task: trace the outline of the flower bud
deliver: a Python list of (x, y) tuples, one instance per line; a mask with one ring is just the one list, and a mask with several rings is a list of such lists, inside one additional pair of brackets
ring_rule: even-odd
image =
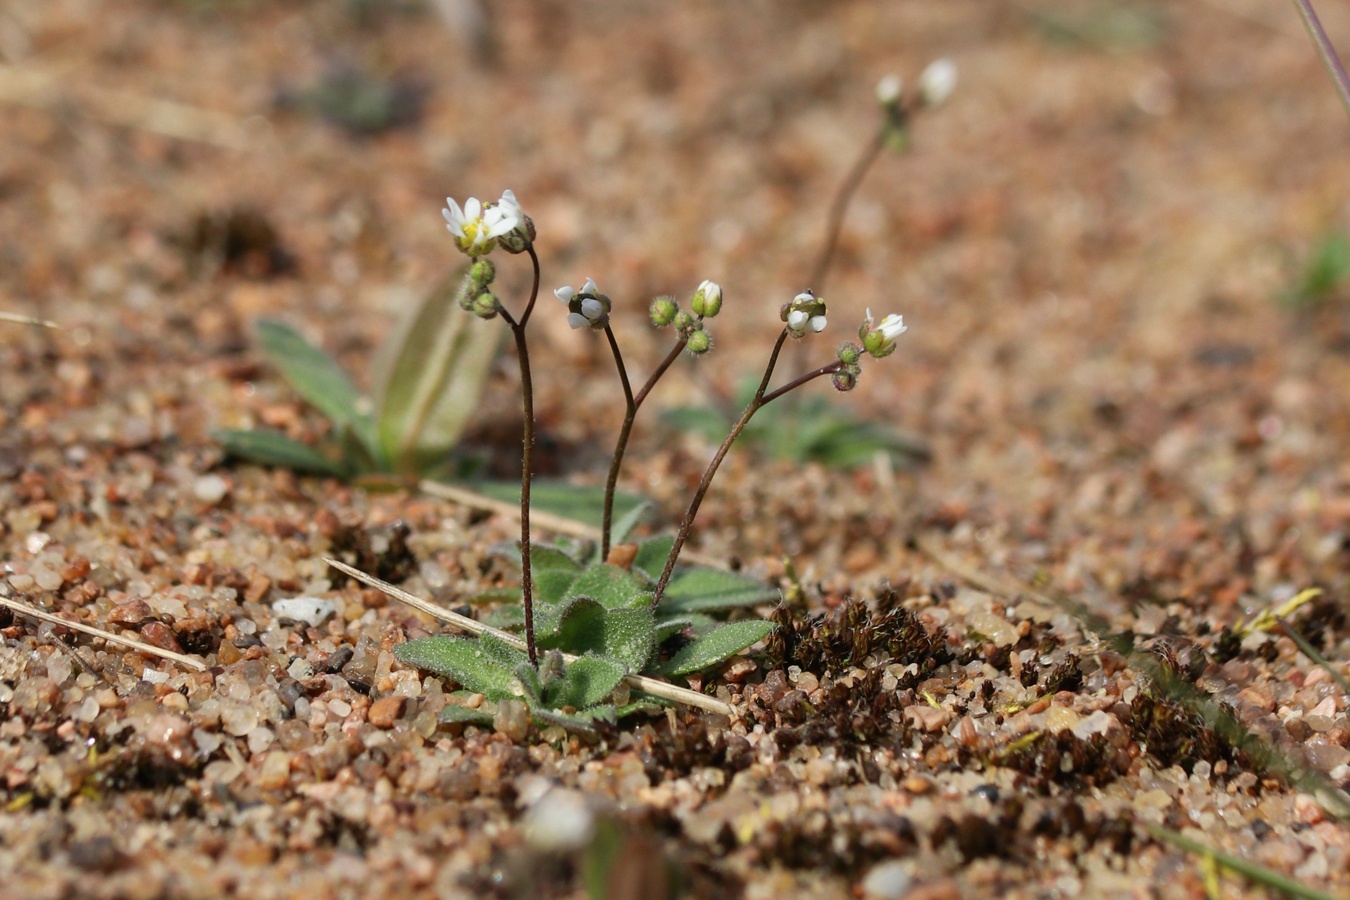
[(879, 80), (875, 89), (877, 100), (881, 106), (888, 109), (897, 106), (901, 100), (903, 89), (903, 83), (899, 75), (892, 73), (886, 75)]
[(857, 365), (861, 358), (863, 348), (851, 342), (845, 342), (839, 345), (837, 353), (837, 359), (846, 365)]
[(499, 310), (499, 299), (488, 290), (484, 290), (473, 297), (470, 311), (480, 318), (487, 320), (495, 318)]
[(850, 391), (856, 387), (859, 373), (856, 366), (851, 368), (842, 369), (832, 374), (832, 382), (837, 391), (844, 392)]
[(705, 279), (695, 291), (690, 300), (691, 309), (694, 314), (706, 318), (714, 318), (720, 310), (722, 303), (722, 291), (719, 284)]
[(673, 321), (676, 328), (682, 336), (686, 338), (695, 330), (696, 324), (695, 318), (688, 312), (679, 309), (676, 314)]
[(567, 319), (569, 326), (574, 329), (588, 328), (601, 329), (607, 327), (612, 304), (608, 297), (600, 293), (594, 281), (588, 278), (580, 292), (568, 285), (554, 291), (555, 295), (568, 306), (569, 312)]
[(672, 298), (665, 296), (654, 298), (650, 307), (650, 315), (653, 326), (659, 328), (667, 327), (674, 322), (679, 312), (678, 306)]
[(808, 332), (819, 333), (826, 327), (826, 306), (823, 300), (816, 297), (812, 291), (808, 290), (795, 296), (793, 301), (780, 308), (780, 316), (792, 338), (797, 339), (804, 337)]
[(943, 57), (933, 61), (924, 69), (920, 76), (920, 96), (924, 105), (931, 108), (941, 104), (953, 93), (957, 80), (957, 67), (951, 59)]
[(505, 190), (501, 199), (494, 205), (501, 211), (504, 218), (514, 223), (512, 229), (498, 237), (498, 243), (507, 253), (518, 254), (524, 252), (532, 246), (536, 233), (532, 219), (525, 215), (512, 190)]
[(488, 258), (479, 258), (470, 266), (469, 277), (474, 286), (485, 288), (495, 280), (495, 264)]
[(712, 346), (712, 341), (710, 335), (705, 331), (701, 329), (692, 332), (689, 336), (686, 342), (686, 347), (690, 353), (696, 356), (702, 355), (708, 352)]

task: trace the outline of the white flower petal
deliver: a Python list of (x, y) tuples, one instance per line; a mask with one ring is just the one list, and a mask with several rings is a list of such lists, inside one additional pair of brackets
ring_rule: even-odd
[(823, 331), (827, 323), (826, 317), (822, 315), (811, 317), (809, 324), (811, 330), (817, 333)]
[(603, 305), (597, 299), (587, 298), (582, 300), (581, 305), (581, 312), (589, 321), (594, 322), (598, 321), (604, 313)]
[(799, 310), (789, 311), (787, 318), (787, 326), (791, 331), (799, 332), (803, 331), (810, 317), (807, 313)]
[(464, 209), (465, 218), (470, 220), (479, 219), (482, 215), (482, 204), (477, 198), (471, 197), (465, 202)]
[(801, 303), (809, 303), (815, 301), (815, 297), (812, 291), (805, 291), (795, 296), (793, 302), (794, 304)]
[(925, 103), (930, 106), (937, 106), (946, 100), (955, 89), (957, 78), (957, 67), (951, 59), (943, 57), (933, 61), (924, 69), (920, 77), (920, 87)]
[(898, 102), (902, 96), (903, 83), (899, 75), (893, 73), (883, 76), (876, 85), (876, 97), (882, 105), (889, 106)]
[(576, 292), (571, 286), (565, 286), (554, 290), (555, 296), (565, 303), (569, 303)]
[(573, 312), (568, 314), (567, 321), (570, 327), (575, 330), (589, 327), (591, 323), (582, 314)]
[(599, 293), (598, 288), (594, 280), (588, 277), (583, 288), (582, 293), (597, 294)]
[(899, 335), (905, 332), (907, 328), (903, 323), (903, 316), (895, 314), (888, 314), (881, 322), (878, 328), (885, 340), (889, 341), (893, 340)]

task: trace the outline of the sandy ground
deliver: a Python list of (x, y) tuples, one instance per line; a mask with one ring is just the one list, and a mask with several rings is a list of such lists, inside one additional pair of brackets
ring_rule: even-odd
[[(202, 673), (18, 616), (5, 618), (0, 656), (0, 895), (19, 897), (581, 896), (598, 881), (609, 896), (1189, 897), (1206, 895), (1200, 859), (1152, 836), (1160, 824), (1329, 892), (1346, 892), (1349, 833), (1315, 797), (1167, 700), (1141, 663), (1098, 640), (1069, 609), (1087, 608), (1299, 766), (1350, 786), (1348, 697), (1286, 637), (1230, 634), (1253, 614), (1314, 585), (1325, 593), (1293, 621), (1337, 665), (1350, 654), (1344, 575), (1350, 538), (1350, 329), (1343, 290), (1305, 311), (1280, 303), (1318, 241), (1347, 222), (1348, 124), (1291, 8), (1238, 0), (1187, 3), (497, 2), (480, 22), (453, 3), (15, 0), (0, 5), (0, 308), (59, 320), (62, 331), (0, 330), (0, 594), (198, 657)], [(436, 625), (330, 574), (318, 556), (353, 546), (403, 566), (405, 588), (451, 604), (513, 576), (486, 548), (511, 537), (513, 521), (419, 494), (375, 492), (224, 460), (210, 429), (269, 425), (308, 441), (327, 429), (260, 360), (251, 335), (257, 316), (282, 316), (361, 373), (394, 317), (458, 262), (437, 214), (443, 197), (517, 195), (537, 223), (546, 286), (599, 280), (635, 370), (654, 365), (666, 345), (644, 322), (647, 300), (715, 278), (727, 291), (711, 357), (678, 363), (652, 402), (672, 406), (716, 399), (764, 363), (781, 303), (806, 286), (831, 194), (879, 121), (871, 87), (887, 71), (912, 78), (937, 55), (957, 61), (961, 83), (948, 105), (917, 121), (909, 154), (882, 158), (851, 209), (827, 286), (832, 328), (784, 367), (819, 366), (868, 309), (906, 315), (902, 346), (837, 403), (924, 438), (927, 465), (845, 472), (735, 453), (702, 513), (693, 545), (778, 584), (792, 561), (816, 628), (797, 615), (795, 649), (775, 643), (703, 684), (737, 708), (730, 720), (678, 710), (591, 740), (535, 731), (528, 739), (436, 722), (448, 688), (393, 661), (391, 647)], [(603, 344), (570, 330), (547, 294), (533, 333), (547, 471), (595, 484), (622, 407)], [(655, 499), (669, 529), (712, 446), (642, 419), (624, 484)], [(342, 71), (397, 84), (389, 129), (367, 134), (323, 115), (316, 86)], [(516, 419), (514, 361), (504, 355), (472, 439), (509, 465)], [(271, 604), (301, 594), (330, 600), (337, 613), (316, 627), (282, 620)], [(528, 269), (503, 262), (503, 299), (518, 304)], [(1350, 49), (1350, 16), (1327, 8), (1328, 28)], [(387, 549), (397, 521), (409, 528), (407, 556)], [(1224, 873), (1224, 896), (1261, 892)]]

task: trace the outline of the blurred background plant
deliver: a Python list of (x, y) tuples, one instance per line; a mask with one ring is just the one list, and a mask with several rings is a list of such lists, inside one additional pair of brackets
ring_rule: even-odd
[(1350, 235), (1337, 227), (1324, 232), (1312, 247), (1303, 261), (1299, 272), (1290, 285), (1278, 295), (1279, 302), (1293, 310), (1312, 310), (1323, 306), (1343, 296), (1343, 289), (1350, 274)]
[(257, 325), (260, 350), (296, 392), (333, 423), (329, 444), (316, 448), (269, 429), (223, 429), (215, 433), (230, 455), (252, 462), (347, 479), (376, 473), (412, 477), (451, 470), (451, 456), (479, 402), (491, 367), (502, 343), (500, 332), (481, 320), (463, 315), (454, 299), (465, 280), (459, 271), (427, 293), (419, 305), (411, 309), (376, 354), (369, 398), (363, 395), (336, 361), (290, 326), (275, 319), (261, 319)]

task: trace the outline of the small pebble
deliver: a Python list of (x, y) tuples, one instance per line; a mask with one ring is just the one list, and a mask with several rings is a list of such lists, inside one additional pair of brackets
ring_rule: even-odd
[(368, 712), (367, 719), (373, 725), (380, 728), (391, 728), (397, 720), (403, 709), (405, 698), (399, 695), (389, 695), (376, 700), (371, 706)]
[(274, 613), (280, 618), (308, 624), (315, 627), (320, 625), (336, 611), (332, 602), (317, 597), (296, 597), (276, 601), (272, 606)]
[(558, 788), (550, 791), (529, 809), (523, 820), (523, 830), (526, 842), (534, 851), (546, 853), (566, 853), (582, 849), (592, 840), (595, 828), (595, 817), (588, 804), (584, 795), (576, 791)]
[(199, 476), (193, 483), (193, 493), (196, 498), (204, 503), (213, 504), (219, 503), (228, 494), (230, 487), (229, 483), (223, 477), (213, 474)]
[(903, 863), (897, 860), (890, 860), (874, 866), (863, 879), (860, 885), (863, 895), (871, 900), (900, 900), (910, 889), (912, 881)]

